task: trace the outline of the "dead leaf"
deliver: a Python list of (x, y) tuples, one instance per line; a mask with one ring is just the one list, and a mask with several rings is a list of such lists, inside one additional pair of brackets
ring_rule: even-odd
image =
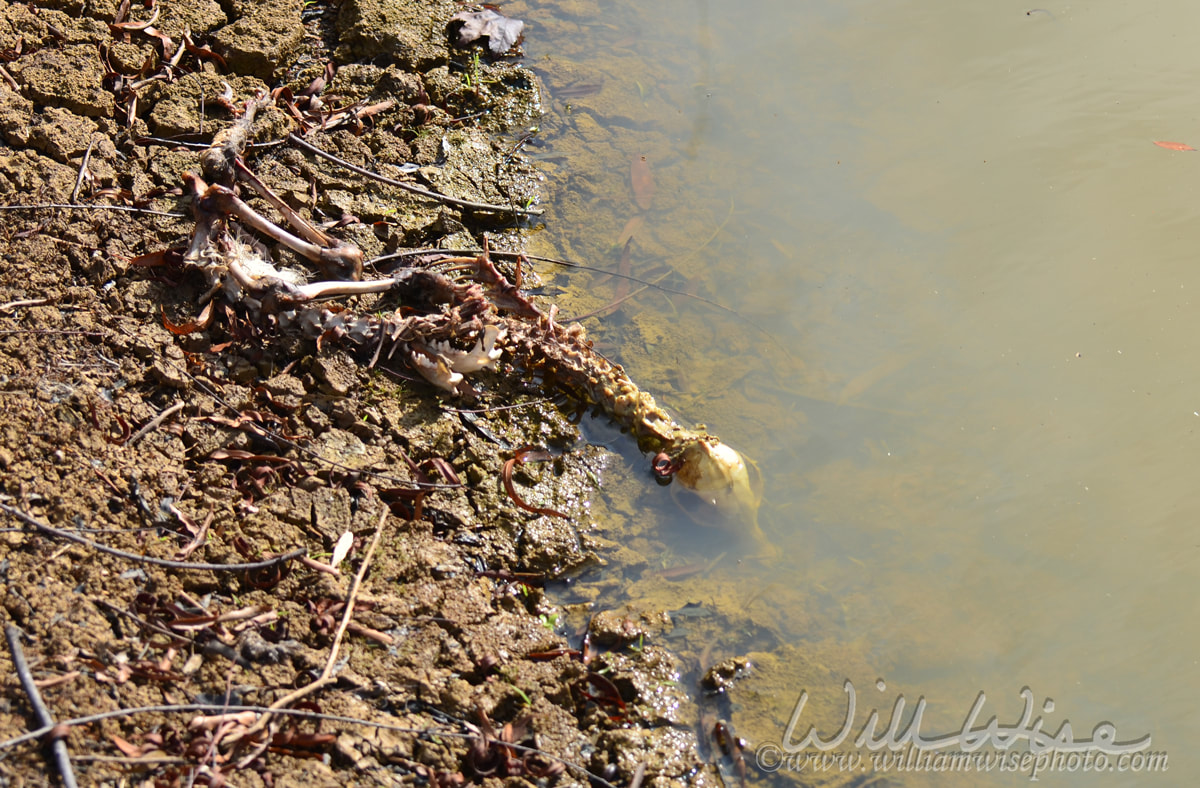
[(568, 515), (552, 509), (541, 507), (532, 506), (524, 501), (517, 492), (512, 480), (513, 469), (518, 464), (526, 462), (541, 462), (553, 459), (552, 455), (545, 451), (532, 446), (525, 446), (517, 450), (514, 457), (505, 462), (502, 472), (502, 479), (505, 489), (513, 503), (523, 510), (536, 514), (557, 517), (569, 520), (572, 519)]
[(134, 745), (121, 737), (110, 733), (109, 738), (113, 743), (126, 757), (135, 758), (141, 757), (143, 753), (143, 748), (139, 746)]
[(1160, 141), (1154, 141), (1154, 145), (1167, 149), (1177, 151), (1194, 151), (1197, 149), (1182, 142)]
[(615, 245), (621, 246), (627, 243), (640, 230), (644, 223), (644, 216), (637, 214), (629, 219), (625, 225)]
[(331, 568), (335, 569), (348, 554), (353, 544), (353, 535), (348, 529), (340, 537), (334, 547), (329, 564)]
[(655, 191), (655, 185), (652, 173), (646, 156), (640, 156), (633, 159), (631, 167), (631, 182), (635, 201), (639, 208), (646, 210), (650, 209)]
[(162, 321), (165, 328), (172, 333), (178, 335), (186, 335), (201, 329), (206, 328), (210, 325), (212, 318), (212, 300), (204, 308), (195, 321), (188, 322), (178, 325), (171, 322), (165, 315), (165, 307), (162, 308)]
[(524, 22), (506, 17), (490, 9), (485, 9), (477, 12), (463, 11), (451, 17), (447, 27), (447, 31), (458, 47), (466, 47), (482, 38), (488, 38), (488, 47), (493, 54), (500, 55), (506, 52), (522, 39)]

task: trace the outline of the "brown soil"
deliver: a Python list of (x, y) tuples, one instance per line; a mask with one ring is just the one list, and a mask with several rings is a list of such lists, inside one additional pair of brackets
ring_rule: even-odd
[[(0, 308), (0, 502), (40, 522), (135, 556), (216, 564), (247, 563), (303, 547), (319, 563), (348, 532), (354, 548), (335, 576), (295, 561), (255, 573), (156, 566), (32, 529), (28, 520), (7, 516), (0, 572), (8, 621), (23, 633), (23, 647), (50, 711), (59, 720), (124, 709), (181, 704), (266, 706), (316, 679), (334, 652), (337, 681), (292, 707), (344, 719), (274, 718), (266, 735), (234, 744), (226, 731), (191, 724), (198, 712), (139, 712), (71, 728), (65, 739), (81, 784), (580, 784), (591, 773), (627, 785), (644, 765), (646, 785), (713, 784), (719, 776), (700, 754), (676, 655), (644, 639), (662, 631), (663, 614), (600, 616), (590, 625), (601, 652), (587, 664), (571, 653), (588, 621), (552, 606), (542, 589), (544, 579), (612, 562), (635, 566), (645, 561), (592, 528), (611, 509), (629, 510), (617, 493), (626, 470), (603, 450), (584, 445), (571, 421), (548, 405), (464, 416), (449, 409), (537, 401), (547, 392), (505, 372), (480, 377), (476, 402), (449, 401), (402, 370), (369, 369), (344, 352), (218, 314), (209, 328), (193, 330), (205, 287), (202, 277), (175, 264), (194, 227), (180, 176), (198, 169), (197, 150), (179, 143), (206, 143), (255, 92), (282, 85), (299, 97), (331, 60), (340, 66), (320, 95), (325, 108), (394, 101), (386, 110), (307, 139), (360, 165), (392, 172), (408, 161), (420, 166), (415, 182), (457, 198), (520, 206), (536, 196), (538, 174), (491, 135), (537, 117), (538, 81), (507, 59), (447, 50), (445, 24), (460, 7), (444, 0), (347, 0), (339, 6), (230, 2), (164, 3), (150, 28), (116, 28), (117, 0), (49, 0), (33, 6), (0, 3), (0, 135), (0, 199), (7, 205), (60, 204), (77, 203), (132, 206), (180, 215), (55, 208), (4, 210)], [(478, 248), (485, 233), (499, 248), (520, 248), (524, 229), (509, 218), (448, 208), (375, 183), (283, 145), (255, 150), (249, 164), (287, 202), (372, 256), (412, 247)], [(525, 443), (564, 452), (554, 463), (521, 465), (512, 478), (527, 502), (570, 514), (570, 521), (520, 511), (500, 485), (503, 465)], [(51, 768), (43, 750), (25, 743), (0, 763), (6, 784), (43, 784)], [(0, 739), (39, 727), (14, 673), (6, 674)], [(353, 625), (335, 653), (333, 640), (351, 583), (385, 511), (390, 513), (355, 606)], [(255, 141), (277, 140), (298, 129), (284, 98), (255, 124)], [(417, 498), (407, 492), (420, 476), (447, 486)], [(195, 43), (172, 68), (165, 63), (187, 32)], [(498, 739), (538, 748), (545, 756), (507, 749)], [(149, 19), (151, 11), (135, 6), (132, 21)]]

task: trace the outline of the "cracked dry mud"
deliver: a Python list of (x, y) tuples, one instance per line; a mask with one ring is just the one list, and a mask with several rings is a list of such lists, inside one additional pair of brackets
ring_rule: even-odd
[[(587, 666), (571, 654), (591, 615), (551, 605), (540, 579), (602, 565), (645, 566), (646, 559), (596, 522), (621, 521), (644, 482), (609, 452), (583, 443), (572, 421), (549, 404), (470, 415), (450, 410), (537, 401), (546, 395), (536, 382), (484, 374), (476, 403), (447, 402), (424, 383), (363, 367), (342, 351), (287, 335), (255, 332), (219, 314), (208, 329), (186, 332), (199, 311), (204, 283), (161, 253), (186, 246), (194, 222), (180, 189), (182, 173), (198, 169), (196, 149), (174, 143), (207, 141), (231, 120), (230, 106), (278, 85), (299, 96), (333, 59), (339, 69), (321, 94), (326, 106), (395, 102), (361, 126), (312, 133), (307, 139), (356, 163), (389, 172), (412, 161), (424, 186), (462, 199), (520, 205), (537, 195), (538, 174), (492, 135), (538, 116), (538, 83), (509, 59), (482, 60), (487, 80), (465, 80), (461, 55), (447, 51), (444, 23), (460, 8), (453, 2), (349, 0), (341, 4), (166, 2), (148, 30), (113, 28), (118, 3), (51, 0), (32, 6), (0, 3), (0, 58), (13, 83), (0, 81), (0, 201), (7, 205), (70, 202), (86, 154), (79, 203), (128, 204), (183, 216), (48, 208), (3, 212), (0, 282), (0, 502), (129, 554), (235, 564), (302, 547), (322, 562), (347, 531), (355, 545), (336, 576), (293, 562), (279, 576), (175, 569), (144, 564), (32, 532), (5, 516), (0, 565), (6, 618), (27, 635), (24, 647), (52, 713), (60, 720), (119, 709), (186, 703), (267, 705), (317, 677), (325, 663), (351, 578), (384, 508), (391, 511), (340, 651), (336, 683), (308, 699), (307, 709), (387, 726), (305, 720), (277, 721), (270, 750), (252, 758), (188, 724), (195, 714), (140, 713), (73, 728), (65, 738), (82, 784), (338, 785), (343, 784), (585, 784), (583, 773), (553, 766), (557, 757), (626, 785), (644, 765), (646, 785), (718, 784), (717, 770), (701, 754), (679, 657), (651, 640), (665, 629), (663, 613), (606, 614), (591, 625), (601, 653)], [(525, 240), (509, 219), (450, 209), (371, 182), (283, 145), (254, 152), (250, 163), (268, 185), (316, 221), (346, 222), (333, 231), (373, 256), (409, 247), (477, 248), (484, 233), (500, 248), (519, 248)], [(467, 740), (395, 730), (464, 732), (482, 716), (553, 756), (501, 759)], [(511, 503), (500, 481), (505, 460), (526, 443), (561, 453), (553, 463), (521, 465), (512, 477), (526, 501), (570, 514), (571, 521), (525, 513)], [(25, 744), (0, 762), (0, 779), (11, 785), (44, 784), (51, 768), (39, 749)], [(35, 724), (15, 676), (7, 671), (0, 707), (0, 738), (19, 736)], [(255, 123), (255, 141), (279, 140), (297, 125), (278, 105)], [(186, 30), (203, 54), (186, 53), (168, 79), (160, 79), (164, 40), (179, 48)], [(417, 500), (403, 491), (420, 475), (447, 486)], [(184, 407), (143, 435), (133, 435), (176, 402)], [(486, 108), (491, 112), (475, 124), (451, 121)], [(128, 17), (145, 21), (152, 12), (139, 6)]]

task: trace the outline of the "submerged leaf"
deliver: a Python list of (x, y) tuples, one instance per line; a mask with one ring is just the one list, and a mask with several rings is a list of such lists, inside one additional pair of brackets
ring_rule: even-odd
[(651, 206), (655, 190), (654, 178), (647, 160), (645, 156), (639, 156), (632, 159), (631, 170), (631, 183), (636, 204), (643, 210), (648, 210)]
[(497, 55), (505, 53), (522, 38), (524, 23), (504, 16), (490, 9), (475, 12), (463, 11), (451, 17), (447, 30), (457, 46), (465, 47), (483, 38), (487, 38), (490, 51)]
[(1182, 142), (1160, 141), (1154, 141), (1154, 145), (1167, 149), (1177, 151), (1194, 151), (1197, 149)]

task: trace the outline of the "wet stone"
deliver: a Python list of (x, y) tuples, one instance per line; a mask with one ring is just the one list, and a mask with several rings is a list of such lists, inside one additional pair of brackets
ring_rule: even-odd
[(597, 644), (608, 646), (634, 642), (646, 635), (646, 629), (636, 621), (627, 616), (615, 611), (601, 611), (594, 616), (588, 626), (593, 639)]
[(606, 653), (601, 659), (611, 671), (607, 674), (630, 707), (628, 715), (652, 725), (685, 724), (688, 705), (687, 695), (679, 681), (680, 671), (676, 658), (663, 647), (647, 645), (640, 650), (629, 653)]
[(731, 686), (737, 680), (749, 675), (753, 665), (748, 657), (741, 656), (726, 659), (712, 666), (705, 674), (702, 681), (704, 686), (711, 691), (723, 692)]

